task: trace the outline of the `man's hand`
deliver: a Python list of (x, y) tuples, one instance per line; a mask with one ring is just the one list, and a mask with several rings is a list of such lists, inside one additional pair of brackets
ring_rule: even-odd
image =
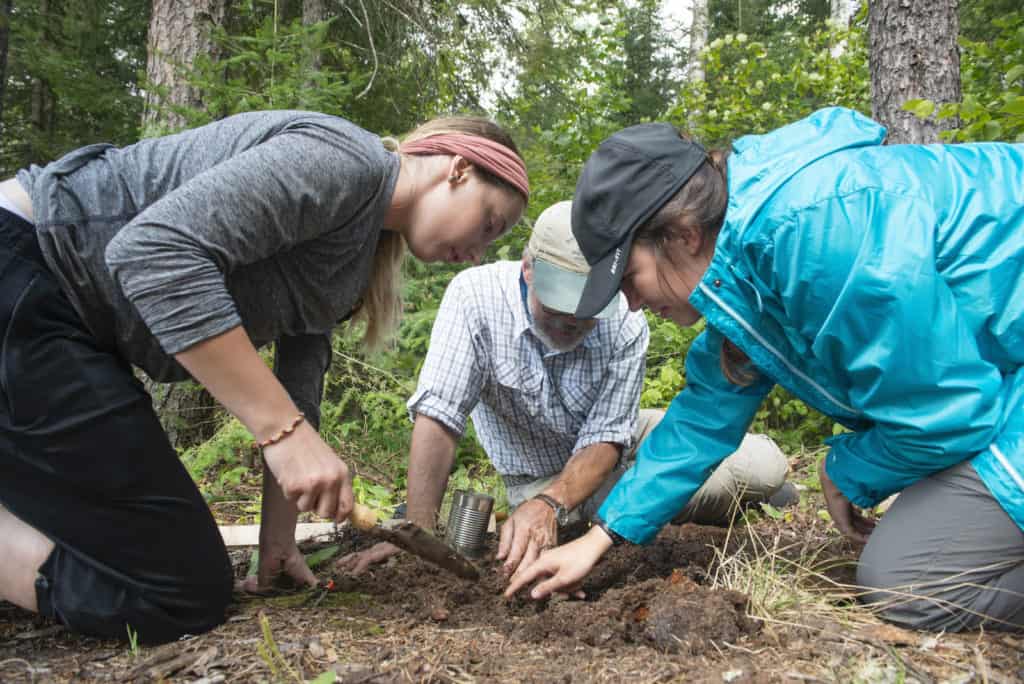
[(842, 493), (829, 477), (824, 464), (819, 465), (819, 476), (827, 509), (835, 525), (844, 536), (854, 541), (865, 544), (876, 524), (875, 520), (865, 517)]
[(340, 522), (350, 514), (353, 507), (353, 494), (350, 474), (347, 466), (308, 423), (303, 422), (286, 438), (265, 448), (263, 453), (265, 461), (282, 489), (285, 497), (295, 505), (299, 512), (313, 511), (320, 517)]
[(554, 512), (551, 507), (542, 501), (535, 499), (531, 499), (521, 504), (502, 525), (497, 560), (505, 560), (503, 571), (506, 577), (511, 576), (521, 565), (525, 567), (534, 563), (542, 551), (554, 547), (557, 542), (557, 524)]
[(237, 589), (251, 593), (265, 593), (272, 590), (279, 578), (287, 577), (297, 585), (316, 586), (317, 580), (307, 564), (304, 557), (294, 542), (279, 544), (273, 541), (261, 542), (259, 553), (258, 573), (256, 577), (247, 577), (236, 585)]
[(353, 575), (359, 575), (368, 569), (370, 565), (381, 563), (400, 552), (398, 547), (388, 542), (381, 542), (363, 551), (348, 554), (336, 561), (335, 568), (340, 572), (344, 572)]

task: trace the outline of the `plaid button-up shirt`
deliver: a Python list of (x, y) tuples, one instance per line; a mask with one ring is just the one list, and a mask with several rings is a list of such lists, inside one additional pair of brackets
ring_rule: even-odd
[(422, 414), (437, 420), (461, 437), (470, 416), (479, 440), (499, 474), (512, 477), (546, 477), (559, 473), (573, 454), (599, 441), (630, 446), (637, 417), (649, 335), (643, 313), (632, 313), (622, 304), (616, 316), (600, 320), (579, 346), (568, 352), (552, 352), (533, 334), (520, 286), (521, 262), (499, 262), (465, 270), (453, 278), (444, 295), (432, 331), (430, 347), (420, 374), (417, 390), (407, 403), (411, 417)]

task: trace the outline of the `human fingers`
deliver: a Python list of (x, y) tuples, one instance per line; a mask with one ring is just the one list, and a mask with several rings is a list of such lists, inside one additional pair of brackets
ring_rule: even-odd
[(503, 565), (503, 571), (506, 577), (510, 576), (519, 566), (529, 543), (529, 529), (523, 526), (518, 526), (514, 531), (513, 538), (509, 552)]
[(236, 590), (247, 593), (260, 594), (266, 593), (266, 589), (262, 589), (259, 585), (258, 578), (255, 576), (249, 576), (238, 582), (235, 585)]
[(511, 598), (524, 587), (530, 584), (539, 577), (553, 574), (558, 567), (546, 561), (546, 556), (541, 556), (538, 560), (528, 566), (520, 566), (511, 578), (507, 587), (503, 595), (507, 599)]
[(354, 495), (352, 487), (352, 483), (347, 466), (342, 461), (343, 471), (343, 480), (340, 486), (337, 507), (334, 516), (335, 522), (342, 522), (350, 516), (354, 507)]
[(832, 515), (837, 528), (844, 537), (858, 543), (866, 543), (868, 534), (870, 534), (870, 527), (868, 527), (866, 522), (849, 502), (845, 502), (845, 505), (840, 505), (836, 507), (836, 512)]
[(363, 555), (352, 572), (353, 575), (358, 575), (365, 571), (372, 565), (381, 563), (400, 552), (398, 547), (389, 543), (383, 542), (376, 545), (363, 554)]
[(314, 586), (318, 583), (317, 578), (309, 567), (302, 553), (296, 549), (296, 552), (287, 558), (284, 563), (283, 572), (299, 585)]
[(353, 575), (359, 575), (366, 571), (371, 565), (382, 562), (399, 553), (399, 548), (387, 542), (380, 542), (369, 549), (359, 552), (349, 554), (336, 561), (335, 568), (342, 572)]
[(300, 513), (314, 510), (318, 501), (320, 492), (315, 488), (311, 487), (302, 489), (300, 494), (295, 499), (295, 504), (297, 509)]
[(347, 572), (356, 566), (360, 557), (363, 552), (352, 552), (341, 557), (334, 562), (334, 569), (340, 572)]
[(335, 487), (327, 487), (321, 493), (316, 503), (316, 513), (319, 517), (327, 519), (333, 519), (337, 511), (340, 494), (339, 488)]
[(560, 568), (558, 572), (555, 573), (547, 579), (537, 584), (530, 592), (530, 597), (536, 600), (545, 598), (553, 593), (558, 592), (565, 593), (569, 591), (568, 588), (576, 584), (578, 580), (564, 574), (564, 568)]
[[(531, 540), (528, 544), (525, 552), (519, 564), (522, 566), (528, 566), (535, 562), (539, 557), (544, 548), (534, 540)], [(516, 568), (512, 568), (513, 573), (518, 567)]]
[(868, 536), (872, 533), (876, 525), (876, 521), (873, 519), (856, 512), (853, 519), (853, 525), (855, 530), (866, 538)]
[(516, 524), (515, 521), (515, 516), (512, 516), (502, 525), (499, 540), (499, 545), (496, 557), (497, 560), (503, 560), (507, 555), (511, 548), (512, 541), (514, 537)]

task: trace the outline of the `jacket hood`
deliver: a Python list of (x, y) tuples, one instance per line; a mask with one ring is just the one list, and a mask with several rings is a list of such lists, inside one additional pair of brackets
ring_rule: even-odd
[(842, 150), (881, 144), (886, 134), (886, 129), (858, 112), (843, 108), (833, 107), (820, 110), (803, 119), (763, 135), (748, 135), (734, 141), (728, 163), (728, 185), (729, 195), (726, 218), (720, 239), (728, 240), (742, 235), (755, 219), (765, 204), (786, 181), (806, 166), (826, 156)]

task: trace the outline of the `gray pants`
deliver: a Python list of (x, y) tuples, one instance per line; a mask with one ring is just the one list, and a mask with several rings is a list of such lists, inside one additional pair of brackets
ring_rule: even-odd
[[(673, 522), (695, 522), (703, 524), (724, 525), (729, 523), (738, 506), (757, 501), (763, 501), (776, 492), (784, 483), (788, 465), (785, 456), (771, 439), (763, 435), (747, 434), (737, 451), (724, 460), (704, 484), (694, 495)], [(570, 522), (591, 519), (621, 476), (634, 462), (639, 445), (664, 416), (664, 410), (645, 409), (640, 411), (632, 447), (624, 452), (618, 464), (594, 493), (571, 513)], [(509, 506), (513, 509), (549, 486), (559, 476), (555, 475), (516, 485), (506, 485)]]
[(873, 532), (860, 557), (857, 575), (859, 584), (869, 590), (863, 600), (876, 606), (886, 619), (916, 629), (955, 631), (984, 628), (995, 630), (1024, 630), (1024, 534), (996, 501), (967, 461), (922, 480), (901, 492)]

